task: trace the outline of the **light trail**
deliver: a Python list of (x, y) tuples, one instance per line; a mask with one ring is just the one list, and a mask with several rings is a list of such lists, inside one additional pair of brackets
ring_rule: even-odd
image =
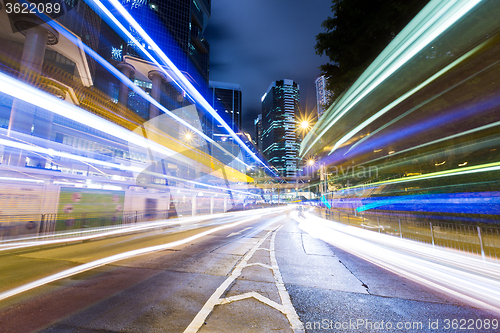
[(224, 128), (239, 145), (250, 154), (255, 161), (260, 163), (273, 174), (275, 173), (247, 147), (244, 143), (211, 106), (178, 69), (165, 54), (122, 5), (119, 1), (115, 0), (108, 1), (121, 15), (126, 21), (148, 44), (151, 49), (172, 71), (173, 75), (170, 75), (167, 71), (146, 49), (123, 25), (109, 10), (100, 0), (91, 0), (121, 31), (124, 34), (154, 63), (159, 67), (157, 68), (170, 77), (195, 101), (211, 114)]
[[(79, 108), (7, 75), (0, 73), (0, 92), (1, 92), (28, 103), (42, 108), (64, 117), (96, 129), (128, 142), (132, 142), (137, 146), (152, 150), (165, 156), (178, 156), (178, 153), (171, 150), (166, 147), (125, 129), (115, 124)], [(53, 150), (3, 139), (0, 139), (0, 144), (20, 149), (42, 153), (49, 155), (69, 158), (80, 161), (84, 163), (91, 163), (133, 172), (143, 172), (144, 170), (137, 167), (120, 165)], [(253, 195), (253, 194), (211, 185), (161, 174), (154, 174), (160, 177), (181, 181), (203, 186), (209, 188), (219, 189), (225, 191), (230, 191)]]
[[(446, 67), (413, 89), (407, 92), (402, 96), (394, 101), (384, 108), (376, 113), (356, 127), (338, 141), (334, 145), (329, 154), (333, 153), (337, 148), (350, 139), (361, 130), (396, 106), (423, 88), (460, 63), (476, 52), (470, 52), (467, 56), (462, 58)], [(428, 37), (423, 41), (419, 43), (413, 51), (402, 59), (398, 60), (394, 66), (394, 68), (377, 80), (373, 89), (372, 90), (383, 82), (398, 69), (400, 68), (428, 44), (453, 24), (461, 17), (471, 9), (476, 4), (471, 4), (470, 8), (450, 19), (450, 21), (444, 23), (436, 28), (437, 30), (434, 34)], [(370, 89), (369, 91), (357, 98), (354, 104), (355, 105), (371, 91)], [(477, 4), (480, 1), (476, 1)]]
[[(370, 183), (369, 186), (371, 187), (379, 185), (407, 182), (444, 177), (446, 177), (476, 173), (494, 171), (500, 171), (500, 162), (495, 162), (474, 166), (466, 167), (462, 167), (455, 169), (448, 170), (430, 173), (422, 175), (411, 176)], [(368, 187), (365, 185), (358, 185), (344, 188), (343, 190), (345, 190)]]
[[(357, 212), (361, 212), (380, 207), (391, 205), (398, 205), (396, 210), (401, 211), (420, 211), (419, 205), (425, 205), (427, 212), (431, 212), (473, 214), (496, 214), (500, 213), (499, 209), (500, 199), (499, 192), (491, 191), (489, 192), (465, 192), (449, 194), (450, 193), (424, 194), (397, 196), (386, 196), (365, 198), (356, 202), (362, 205), (355, 209)], [(342, 204), (346, 204), (345, 200)]]
[[(158, 228), (162, 228), (177, 225), (185, 226), (191, 224), (207, 220), (232, 217), (243, 217), (254, 214), (255, 210), (229, 213), (223, 213), (208, 215), (186, 217), (148, 222), (143, 222), (132, 225), (125, 225), (101, 228), (95, 228), (57, 233), (57, 234), (18, 238), (11, 240), (3, 240), (0, 244), (0, 251), (5, 251), (36, 246), (42, 246), (54, 244), (69, 243), (100, 238), (123, 235), (131, 233), (142, 232)], [(277, 212), (282, 210), (282, 208), (268, 208), (257, 211), (265, 215)]]
[(0, 177), (0, 181), (19, 181), (35, 183), (44, 183), (44, 180), (30, 179), (24, 178), (6, 177)]
[[(226, 187), (221, 187), (190, 180), (168, 175), (147, 171), (144, 168), (112, 163), (63, 152), (57, 151), (50, 148), (44, 148), (3, 139), (0, 139), (0, 144), (9, 147), (41, 153), (70, 159), (82, 162), (86, 164), (90, 163), (104, 166), (124, 171), (139, 173), (143, 173), (161, 178), (202, 186), (206, 188), (214, 189), (242, 194), (252, 196), (260, 196), (260, 195), (249, 192), (231, 189)], [(43, 180), (36, 182), (44, 182)]]
[[(433, 117), (427, 117), (424, 121), (406, 126), (405, 131), (400, 131), (372, 139), (373, 141), (366, 143), (364, 147), (359, 148), (358, 154), (370, 152), (374, 147), (387, 146), (394, 142), (412, 138), (413, 135), (432, 129), (438, 128), (444, 124), (459, 123), (460, 121), (465, 122), (474, 116), (480, 116), (483, 112), (487, 112), (500, 105), (500, 98), (491, 98), (476, 104), (468, 104), (462, 105), (452, 112), (446, 113), (442, 110), (444, 114)], [(436, 140), (407, 149), (396, 152), (394, 151), (388, 153), (395, 156), (395, 155), (429, 145), (435, 143), (444, 141), (464, 135), (473, 133), (496, 126), (500, 123), (499, 121), (491, 124), (486, 125), (459, 133), (440, 139)], [(363, 162), (366, 164), (375, 161), (373, 160), (369, 162)], [(350, 150), (343, 155), (345, 156), (351, 150)], [(442, 164), (435, 164), (436, 167)], [(367, 138), (366, 137), (360, 140), (361, 141)], [(356, 143), (351, 149), (358, 144)], [(413, 111), (414, 109), (409, 110)]]
[(166, 156), (172, 156), (177, 153), (165, 147), (127, 130), (117, 125), (98, 116), (82, 110), (75, 106), (47, 93), (37, 89), (21, 81), (0, 72), (0, 92), (4, 93), (25, 102), (44, 109), (66, 118), (70, 119), (128, 142), (132, 142), (138, 146), (151, 149)]
[(0, 301), (19, 294), (47, 284), (59, 280), (87, 271), (122, 260), (132, 258), (138, 256), (176, 247), (196, 240), (208, 235), (212, 234), (225, 229), (231, 228), (272, 213), (274, 212), (269, 212), (262, 214), (253, 216), (231, 224), (218, 227), (197, 234), (178, 241), (176, 241), (164, 244), (126, 252), (100, 259), (57, 273), (35, 281), (2, 293), (0, 293)]
[[(481, 44), (435, 74), (415, 88), (406, 93), (378, 112), (339, 140), (336, 148), (334, 147), (329, 153), (329, 155), (342, 144), (349, 140), (351, 138), (358, 132), (387, 112), (429, 84), (473, 55), (488, 44), (491, 40), (488, 40)], [(479, 71), (455, 84), (414, 107), (372, 132), (367, 136), (364, 137), (350, 147), (348, 151), (343, 155), (347, 155), (354, 148), (384, 129), (402, 119), (408, 115), (421, 108), (425, 105), (435, 100), (448, 92), (478, 75), (490, 69), (500, 63), (500, 60)]]
[(322, 219), (308, 213), (304, 213), (305, 218), (300, 218), (295, 211), (291, 216), (299, 222), (299, 228), (313, 236), (353, 254), (376, 265), (443, 293), (447, 294), (473, 305), (500, 313), (500, 266), (498, 262), (485, 262), (480, 257), (467, 255), (430, 245), (378, 233)]
[[(313, 141), (314, 129), (308, 133), (301, 146), (300, 155), (304, 157), (307, 153), (334, 124), (366, 96), (400, 68), (431, 42), (445, 31), (478, 4), (479, 0), (468, 1), (464, 0), (452, 1), (444, 1), (434, 0), (429, 3), (401, 32), (375, 60), (340, 100), (331, 106), (334, 111), (315, 126), (320, 132)], [(337, 149), (340, 144), (334, 144), (333, 150)]]
[[(419, 145), (406, 149), (393, 153), (394, 156), (431, 145), (453, 139), (463, 136), (471, 134), (485, 130), (499, 126), (500, 126), (500, 121), (498, 121), (493, 123), (485, 125), (469, 130), (465, 131), (452, 135), (439, 139), (435, 140)], [(364, 164), (378, 161), (386, 158), (384, 156), (369, 161)]]
[(84, 49), (86, 54), (90, 56), (129, 88), (144, 99), (175, 120), (193, 131), (218, 148), (231, 156), (237, 161), (247, 166), (249, 166), (230, 152), (225, 149), (215, 141), (198, 129), (166, 108), (135, 84), (127, 77), (84, 43), (83, 43), (65, 28), (56, 21), (53, 20), (47, 23), (67, 38), (73, 43), (80, 46)]

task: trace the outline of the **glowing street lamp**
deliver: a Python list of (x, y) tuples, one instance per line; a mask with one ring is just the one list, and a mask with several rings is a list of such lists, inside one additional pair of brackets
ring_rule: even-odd
[(313, 117), (310, 115), (302, 115), (304, 116), (299, 116), (296, 120), (296, 127), (297, 125), (296, 131), (300, 133), (302, 137), (303, 138), (312, 127), (313, 125)]
[(190, 131), (185, 131), (183, 135), (183, 141), (187, 143), (191, 143), (194, 139), (194, 134)]

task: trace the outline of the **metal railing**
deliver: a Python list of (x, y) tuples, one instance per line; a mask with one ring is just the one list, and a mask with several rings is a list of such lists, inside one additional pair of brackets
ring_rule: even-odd
[(330, 220), (377, 232), (430, 244), (434, 246), (440, 246), (479, 255), (484, 259), (496, 259), (500, 258), (500, 226), (493, 225), (473, 224), (468, 224), (457, 222), (453, 222), (453, 220), (445, 221), (430, 218), (404, 214), (400, 215), (376, 212), (372, 213), (352, 213), (334, 209), (317, 208), (315, 212), (317, 215)]

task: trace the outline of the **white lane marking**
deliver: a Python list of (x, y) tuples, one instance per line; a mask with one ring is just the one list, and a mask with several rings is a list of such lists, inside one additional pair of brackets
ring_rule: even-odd
[[(217, 289), (208, 300), (183, 333), (196, 333), (201, 327), (216, 305), (226, 304), (252, 297), (271, 307), (276, 309), (284, 314), (288, 320), (294, 333), (305, 333), (303, 325), (296, 312), (284, 285), (279, 269), (275, 255), (275, 237), (277, 233), (282, 226), (268, 232), (245, 256), (240, 263), (236, 266), (231, 274)], [(222, 294), (226, 291), (241, 274), (242, 270), (247, 267), (258, 265), (272, 270), (276, 285), (282, 304), (281, 305), (269, 299), (256, 292), (251, 292), (226, 298), (221, 298)], [(270, 252), (271, 266), (260, 263), (256, 263), (248, 264), (248, 260), (254, 255), (257, 250), (266, 250)], [(260, 248), (262, 244), (271, 234), (270, 249)]]
[(246, 267), (255, 266), (260, 266), (264, 268), (266, 268), (270, 270), (273, 270), (273, 267), (270, 266), (262, 263), (253, 263), (246, 265)]
[(264, 250), (269, 252), (272, 250), (265, 248), (261, 248), (257, 249), (257, 251), (260, 250)]
[(227, 237), (227, 238), (233, 236), (238, 235), (242, 233), (247, 230), (252, 229), (252, 227), (247, 227), (249, 228), (246, 228), (237, 232), (229, 234)]
[(219, 227), (197, 234), (181, 240), (165, 244), (145, 248), (126, 252), (104, 258), (81, 265), (75, 267), (49, 276), (24, 285), (7, 291), (0, 294), (0, 300), (2, 300), (46, 284), (71, 276), (108, 264), (137, 256), (172, 248), (189, 242), (224, 229), (230, 228), (263, 216), (264, 215), (257, 215), (232, 224)]
[(257, 249), (267, 238), (273, 231), (269, 231), (245, 256), (242, 260), (234, 269), (229, 277), (218, 287), (192, 321), (185, 330), (184, 333), (196, 333), (200, 328), (203, 324), (208, 316), (212, 311), (215, 306), (220, 302), (222, 294), (224, 293), (229, 286), (231, 286), (235, 279), (239, 277), (243, 268), (245, 268), (248, 261), (253, 255)]
[(292, 329), (295, 333), (301, 333), (305, 332), (303, 325), (298, 316), (292, 304), (288, 293), (285, 288), (279, 268), (277, 262), (275, 254), (275, 239), (277, 232), (272, 235), (270, 247), (271, 266), (273, 267), (273, 271), (276, 283), (281, 300), (286, 312), (286, 315), (291, 325)]
[(224, 304), (228, 304), (232, 302), (241, 300), (253, 297), (263, 303), (267, 304), (267, 305), (276, 309), (286, 315), (286, 311), (283, 305), (279, 304), (260, 294), (256, 292), (250, 292), (246, 293), (222, 299), (219, 302), (220, 305)]

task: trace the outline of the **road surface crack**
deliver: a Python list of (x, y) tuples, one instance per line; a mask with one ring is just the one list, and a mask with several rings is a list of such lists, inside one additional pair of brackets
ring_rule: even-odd
[(339, 263), (341, 263), (356, 279), (361, 282), (361, 285), (366, 289), (367, 293), (371, 295), (368, 285), (366, 284), (347, 267), (347, 265), (340, 260), (339, 259)]

